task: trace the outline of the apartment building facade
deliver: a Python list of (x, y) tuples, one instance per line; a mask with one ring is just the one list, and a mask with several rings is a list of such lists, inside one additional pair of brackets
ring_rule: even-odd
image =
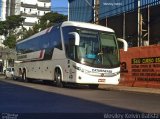
[(25, 19), (23, 26), (27, 29), (28, 29), (34, 25), (36, 23), (37, 23), (39, 18), (45, 14), (51, 11), (51, 0), (21, 0), (20, 15), (21, 13), (22, 17), (26, 18)]
[(20, 6), (21, 8), (20, 1), (22, 0), (0, 0), (0, 19), (1, 21), (5, 21), (7, 16), (15, 15), (19, 15), (20, 13)]
[(25, 20), (23, 24), (26, 29), (28, 29), (34, 25), (36, 23), (37, 23), (39, 18), (48, 12), (52, 11), (51, 10), (51, 0), (0, 0), (0, 20), (2, 21), (6, 20), (7, 15), (8, 16), (15, 15), (23, 15), (21, 16), (25, 18)]

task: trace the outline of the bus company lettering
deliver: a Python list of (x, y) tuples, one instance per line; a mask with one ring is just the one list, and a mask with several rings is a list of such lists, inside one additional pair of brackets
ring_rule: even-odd
[(93, 69), (90, 71), (77, 66), (73, 65), (74, 68), (82, 72), (87, 73), (112, 73), (112, 70), (100, 69)]
[(91, 73), (91, 71), (87, 70), (77, 66), (73, 65), (74, 68), (84, 73)]
[(101, 72), (108, 73), (112, 73), (112, 70), (99, 69), (92, 69), (92, 72), (95, 73)]

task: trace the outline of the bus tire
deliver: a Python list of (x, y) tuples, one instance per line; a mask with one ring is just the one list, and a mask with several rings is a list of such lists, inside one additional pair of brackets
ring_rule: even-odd
[(59, 68), (56, 68), (54, 73), (55, 81), (56, 81), (56, 85), (57, 87), (61, 87), (62, 89), (63, 85), (62, 80), (62, 76), (61, 72)]
[(97, 89), (99, 85), (100, 84), (90, 84), (88, 85), (90, 89)]

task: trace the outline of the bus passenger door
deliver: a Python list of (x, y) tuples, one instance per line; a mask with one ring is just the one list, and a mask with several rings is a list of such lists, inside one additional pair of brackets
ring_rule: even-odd
[(75, 77), (74, 78), (75, 74), (74, 75), (75, 71), (74, 70), (76, 69), (73, 68), (74, 62), (76, 59), (76, 50), (75, 39), (74, 35), (70, 34), (69, 33), (68, 42), (66, 48), (66, 54), (68, 59), (67, 64), (68, 62), (67, 66), (68, 64), (67, 70), (68, 68), (68, 74), (67, 78), (68, 76), (68, 81), (71, 82), (73, 82)]

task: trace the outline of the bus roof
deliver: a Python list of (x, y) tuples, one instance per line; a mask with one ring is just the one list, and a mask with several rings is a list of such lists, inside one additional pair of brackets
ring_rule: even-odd
[(50, 30), (51, 30), (53, 26), (50, 27), (37, 33), (23, 40), (17, 42), (17, 44), (19, 44), (29, 40), (35, 38), (44, 34), (48, 32), (50, 32)]
[(87, 28), (97, 30), (105, 31), (109, 32), (113, 32), (115, 31), (110, 28), (95, 24), (82, 22), (68, 21), (66, 21), (62, 23), (61, 27), (70, 26), (74, 26), (83, 28)]
[[(61, 26), (62, 27), (69, 26), (73, 26), (82, 28), (86, 28), (96, 30), (105, 31), (109, 32), (113, 32), (115, 31), (110, 28), (94, 24), (90, 23), (79, 22), (71, 21), (66, 21), (62, 23)], [(18, 44), (22, 43), (31, 39), (42, 35), (48, 32), (50, 32), (50, 30), (54, 27), (52, 26), (42, 31), (31, 36), (30, 37), (23, 40), (17, 42), (17, 44)]]

